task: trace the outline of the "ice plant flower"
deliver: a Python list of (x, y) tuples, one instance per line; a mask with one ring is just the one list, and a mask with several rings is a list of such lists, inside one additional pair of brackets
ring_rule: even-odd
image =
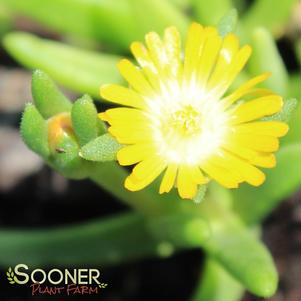
[(285, 123), (277, 121), (263, 121), (263, 117), (275, 114), (281, 110), (283, 103), (282, 98), (269, 90), (255, 87), (269, 77), (268, 73), (261, 74), (244, 83), (235, 91), (227, 92), (236, 77), (245, 65), (251, 54), (251, 47), (247, 45), (240, 48), (238, 36), (231, 33), (222, 38), (215, 27), (204, 27), (194, 22), (189, 29), (184, 53), (182, 52), (180, 35), (175, 27), (166, 28), (163, 40), (154, 32), (148, 33), (145, 37), (146, 46), (139, 42), (134, 42), (130, 48), (140, 67), (136, 67), (133, 63), (126, 59), (121, 60), (117, 68), (128, 83), (129, 87), (110, 84), (101, 87), (101, 96), (105, 99), (126, 107), (109, 109), (100, 114), (100, 118), (110, 124), (109, 131), (124, 147), (116, 154), (120, 165), (136, 165), (125, 181), (125, 187), (132, 191), (143, 189), (163, 173), (159, 193), (169, 192), (175, 185), (181, 198), (193, 198), (197, 191), (198, 186), (207, 183), (211, 178), (227, 188), (237, 188), (243, 181), (255, 186), (261, 185), (265, 179), (265, 174), (257, 167), (270, 168), (276, 165), (274, 153), (279, 147), (279, 138), (287, 133), (288, 127)]

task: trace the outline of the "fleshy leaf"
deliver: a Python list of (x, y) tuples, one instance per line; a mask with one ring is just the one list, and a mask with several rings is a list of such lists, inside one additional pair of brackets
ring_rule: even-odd
[(202, 202), (206, 194), (207, 189), (207, 185), (201, 185), (198, 189), (197, 193), (194, 198), (195, 199), (193, 199), (195, 203), (199, 203)]
[(43, 117), (47, 119), (59, 113), (66, 112), (70, 112), (71, 108), (71, 103), (60, 91), (55, 84), (49, 77), (49, 76), (40, 70), (33, 71), (32, 80), (32, 93), (35, 105)]
[(53, 117), (48, 120), (48, 138), (51, 155), (50, 159), (48, 163), (59, 172), (68, 178), (77, 179), (81, 179), (87, 177), (87, 162), (78, 156), (79, 146), (72, 127), (70, 113), (63, 113), (57, 115)]
[(97, 111), (92, 99), (87, 95), (85, 95), (79, 99), (73, 104), (72, 109), (71, 115), (73, 128), (81, 146), (86, 144), (92, 140), (98, 137), (99, 134), (103, 134), (105, 131), (104, 125), (98, 117), (97, 115)]
[(16, 15), (24, 15), (31, 18), (60, 33), (91, 40), (105, 42), (109, 47), (112, 46), (118, 49), (127, 50), (131, 42), (143, 38), (145, 33), (152, 30), (157, 31), (162, 31), (166, 26), (175, 25), (183, 32), (188, 22), (186, 16), (175, 6), (167, 0), (124, 0), (120, 1), (104, 0), (99, 1), (91, 0), (87, 1), (79, 0), (58, 0), (44, 1), (42, 7), (39, 0), (0, 0), (3, 3)]
[(201, 246), (204, 240), (207, 240), (210, 236), (210, 228), (206, 220), (205, 220), (199, 216), (193, 216), (192, 214), (178, 213), (180, 214), (162, 216), (151, 219), (148, 224), (150, 229), (154, 236), (162, 240), (167, 240), (178, 245), (182, 245), (183, 247), (187, 245), (196, 247)]
[(241, 300), (244, 290), (242, 285), (236, 280), (226, 271), (214, 260), (210, 258), (206, 260), (204, 270), (201, 276), (199, 286), (190, 301), (198, 301), (202, 300), (207, 301), (237, 301)]
[(248, 32), (252, 31), (254, 27), (258, 26), (262, 26), (266, 28), (273, 33), (273, 35), (278, 37), (284, 32), (286, 24), (293, 9), (294, 4), (299, 0), (285, 0), (287, 1), (279, 0), (257, 0), (259, 1), (254, 1), (252, 6), (248, 9), (246, 13), (242, 19), (242, 23), (244, 27)]
[(169, 0), (169, 2), (170, 2), (177, 6), (181, 9), (185, 10), (185, 9), (189, 8), (190, 2), (190, 0)]
[(252, 39), (253, 53), (250, 59), (249, 65), (251, 71), (253, 75), (257, 75), (264, 72), (271, 72), (272, 74), (270, 78), (265, 82), (265, 87), (269, 88), (274, 91), (282, 95), (287, 95), (288, 79), (288, 73), (278, 50), (276, 44), (272, 35), (264, 28), (256, 28), (252, 33)]
[(116, 155), (118, 151), (118, 150), (122, 148), (122, 145), (117, 142), (115, 138), (114, 138), (109, 134), (105, 134), (91, 141), (87, 144), (82, 147), (80, 151), (79, 155), (86, 160), (99, 162), (103, 162), (116, 160)]
[(265, 298), (270, 297), (276, 292), (278, 281), (278, 277), (276, 269), (274, 265), (272, 257), (264, 245), (251, 234), (248, 229), (245, 229), (240, 225), (233, 223), (226, 225), (220, 225), (220, 229), (216, 230), (213, 229), (211, 238), (205, 246), (205, 250), (216, 260), (252, 293)]
[(254, 224), (261, 221), (284, 199), (296, 191), (301, 186), (301, 143), (297, 144), (292, 144), (284, 147), (277, 153), (277, 167), (271, 170), (266, 170), (266, 181), (261, 187), (253, 187), (243, 184), (240, 188), (233, 191), (234, 201), (234, 208), (244, 220), (249, 224)]
[(0, 230), (0, 263), (5, 266), (18, 264), (20, 261), (28, 264), (46, 266), (50, 264), (59, 264), (65, 266), (71, 266), (93, 264), (104, 266), (121, 263), (150, 256), (158, 255), (157, 249), (160, 242), (154, 239), (146, 228), (143, 216), (134, 213), (128, 213), (120, 215), (78, 225), (55, 229), (41, 230), (25, 230), (21, 231), (13, 230)]
[(219, 32), (222, 37), (226, 36), (227, 34), (235, 31), (236, 23), (237, 25), (238, 14), (236, 9), (232, 9), (226, 14), (222, 17), (218, 25)]
[(186, 34), (187, 29), (189, 24), (189, 20), (177, 7), (173, 5), (167, 0), (131, 0), (130, 5), (132, 9), (132, 16), (135, 21), (134, 25), (136, 29), (140, 31), (140, 35), (135, 38), (143, 39), (145, 34), (150, 31), (161, 32), (167, 27), (172, 25), (176, 26), (179, 31), (182, 35)]
[(196, 18), (200, 23), (207, 25), (217, 25), (221, 18), (226, 15), (233, 6), (233, 4), (231, 0), (222, 0), (224, 1), (216, 0), (210, 0), (212, 1), (204, 0), (191, 0), (191, 1), (193, 8), (193, 12), (195, 12)]
[(298, 103), (297, 99), (293, 98), (292, 98), (284, 101), (284, 104), (282, 110), (276, 114), (273, 115), (268, 117), (263, 118), (263, 120), (267, 120), (265, 121), (272, 120), (281, 121), (285, 122), (289, 122), (290, 119), (297, 107)]
[(33, 104), (28, 104), (25, 109), (22, 118), (20, 129), (21, 135), (24, 141), (29, 148), (46, 159), (50, 153), (48, 145), (48, 132), (47, 123), (42, 117), (38, 111)]
[(5, 36), (4, 41), (4, 45), (7, 51), (19, 62), (29, 68), (34, 69), (40, 69), (47, 73), (52, 78), (59, 83), (75, 91), (83, 93), (87, 93), (99, 99), (99, 88), (101, 84), (112, 82), (116, 83), (121, 82), (121, 78), (117, 70), (116, 65), (120, 58), (116, 56), (92, 52), (93, 51), (82, 50), (56, 42), (39, 38), (31, 34), (19, 32), (15, 32)]

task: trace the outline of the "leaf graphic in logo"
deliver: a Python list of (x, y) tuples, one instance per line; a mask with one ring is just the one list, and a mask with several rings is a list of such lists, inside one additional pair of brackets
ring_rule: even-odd
[(11, 267), (10, 266), (7, 272), (6, 271), (7, 278), (10, 284), (14, 284), (16, 283), (15, 280), (15, 276), (13, 271)]
[(102, 289), (106, 288), (108, 284), (106, 283), (100, 283), (99, 286), (99, 288), (103, 288)]

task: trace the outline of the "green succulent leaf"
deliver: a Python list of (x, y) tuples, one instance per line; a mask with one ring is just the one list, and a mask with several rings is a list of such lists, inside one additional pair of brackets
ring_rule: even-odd
[(297, 99), (293, 98), (292, 98), (284, 101), (283, 107), (281, 111), (271, 116), (263, 118), (263, 120), (270, 121), (268, 120), (282, 121), (287, 123), (293, 115), (298, 105), (298, 103)]
[(58, 143), (56, 144), (54, 152), (51, 157), (51, 159), (49, 162), (50, 165), (63, 175), (68, 178), (75, 179), (82, 179), (87, 177), (88, 167), (86, 163), (83, 159), (78, 156), (79, 148), (76, 139), (72, 135), (64, 134)]
[(41, 156), (46, 159), (49, 156), (50, 152), (48, 144), (48, 132), (47, 123), (38, 111), (33, 104), (27, 104), (23, 114), (20, 129), (21, 135), (24, 141), (29, 148)]
[[(101, 41), (120, 50), (127, 50), (132, 41), (142, 39), (145, 33), (152, 30), (161, 32), (166, 26), (174, 25), (184, 32), (188, 23), (187, 17), (182, 13), (178, 7), (169, 2), (169, 0), (124, 0), (120, 1), (104, 0), (100, 1), (90, 0), (57, 0), (45, 1), (40, 6), (40, 0), (0, 0), (0, 3), (4, 5), (8, 8), (16, 15), (24, 15), (33, 19), (60, 33), (96, 41)], [(146, 10), (149, 14), (144, 14)]]
[(280, 202), (282, 200), (289, 196), (301, 186), (301, 143), (298, 144), (292, 144), (284, 147), (277, 153), (277, 164), (276, 168), (266, 171), (266, 181), (262, 186), (254, 188), (249, 185), (243, 184), (240, 188), (233, 191), (234, 201), (234, 208), (244, 220), (247, 224), (254, 224), (259, 222), (267, 216)]
[(273, 33), (274, 36), (280, 36), (284, 32), (286, 23), (288, 22), (289, 17), (292, 12), (294, 5), (299, 0), (285, 0), (287, 1), (279, 0), (256, 0), (253, 4), (242, 18), (242, 22), (243, 26), (248, 32), (252, 32), (253, 28), (256, 27), (261, 26), (266, 28)]
[(80, 149), (80, 156), (86, 160), (99, 162), (103, 162), (116, 160), (116, 155), (118, 151), (122, 148), (122, 145), (117, 142), (115, 138), (114, 138), (109, 134), (105, 134), (91, 141)]
[(4, 45), (7, 51), (19, 62), (25, 66), (32, 69), (40, 69), (47, 73), (52, 78), (59, 83), (75, 91), (83, 93), (88, 93), (93, 96), (99, 98), (99, 88), (101, 84), (112, 82), (116, 83), (121, 82), (121, 78), (118, 73), (116, 65), (120, 58), (112, 55), (97, 53), (90, 51), (82, 50), (56, 42), (39, 38), (31, 34), (19, 32), (15, 32), (5, 36), (4, 41)]
[(40, 70), (33, 71), (32, 80), (32, 93), (35, 105), (43, 117), (47, 119), (59, 113), (66, 112), (70, 112), (71, 108), (71, 103), (60, 91), (52, 80), (51, 80), (47, 74)]
[(237, 225), (234, 224), (222, 225), (218, 231), (213, 230), (211, 238), (205, 246), (206, 251), (230, 273), (235, 278), (247, 288), (252, 293), (261, 297), (270, 297), (276, 292), (278, 281), (278, 276), (272, 257), (264, 245), (250, 233), (250, 231), (237, 224)]
[(105, 131), (105, 126), (99, 118), (98, 119), (97, 111), (92, 99), (87, 95), (85, 95), (79, 99), (73, 104), (72, 109), (71, 115), (73, 128), (81, 146), (85, 145), (92, 140), (98, 137), (99, 134), (103, 134)]
[(233, 8), (233, 4), (231, 0), (222, 0), (224, 1), (216, 0), (210, 0), (212, 1), (204, 0), (191, 0), (191, 1), (193, 8), (193, 12), (194, 12), (197, 19), (200, 23), (207, 25), (217, 25), (224, 16)]
[(244, 290), (243, 286), (218, 264), (214, 259), (208, 258), (205, 263), (204, 270), (199, 281), (199, 285), (192, 298), (190, 301), (198, 301), (202, 300), (211, 301), (237, 301), (241, 300)]
[(135, 213), (127, 213), (125, 214), (116, 216), (78, 225), (45, 230), (25, 230), (21, 231), (5, 230), (0, 230), (0, 263), (3, 265), (14, 265), (24, 261), (28, 264), (45, 266), (51, 264), (59, 264), (74, 267), (74, 265), (89, 264), (94, 264), (105, 266), (127, 262), (131, 260), (138, 259), (153, 255), (159, 255), (157, 250), (160, 243), (150, 235), (142, 216)]
[(237, 216), (227, 207), (212, 199), (211, 193), (206, 200), (199, 205), (201, 214), (208, 222), (210, 226), (212, 235), (208, 240), (204, 241), (203, 246), (208, 255), (219, 263), (223, 267), (237, 280), (247, 289), (254, 294), (261, 297), (269, 297), (273, 295), (277, 289), (278, 279), (278, 275), (271, 256), (269, 252), (261, 241), (257, 238), (255, 234), (248, 229), (238, 216)]
[(209, 225), (206, 220), (197, 215), (178, 213), (180, 214), (168, 215), (154, 218), (149, 220), (148, 224), (150, 229), (154, 236), (161, 240), (165, 240), (168, 238), (169, 241), (178, 245), (182, 245), (184, 247), (187, 245), (191, 246), (198, 247), (206, 240), (210, 237), (210, 229)]
[(204, 184), (204, 185), (199, 186), (197, 193), (193, 199), (195, 203), (199, 203), (202, 202), (206, 194), (207, 190), (207, 185)]
[(219, 22), (218, 27), (220, 35), (224, 37), (225, 36), (230, 33), (235, 31), (235, 29), (237, 22), (238, 18), (238, 14), (236, 9), (231, 9), (228, 13), (223, 16)]
[(188, 7), (189, 9), (190, 3), (191, 5), (190, 0), (169, 0), (169, 2), (170, 2), (178, 7), (183, 10), (186, 10)]
[(249, 65), (251, 71), (254, 76), (267, 71), (272, 73), (271, 77), (265, 82), (264, 86), (269, 88), (281, 95), (286, 95), (288, 86), (288, 73), (285, 66), (283, 61), (280, 55), (273, 37), (267, 29), (263, 28), (257, 28), (252, 31), (252, 39), (253, 53), (250, 60)]
[[(132, 9), (133, 18), (135, 21), (135, 25), (140, 32), (140, 36), (135, 38), (143, 39), (145, 34), (150, 31), (154, 31), (162, 33), (165, 28), (172, 25), (176, 26), (179, 31), (182, 35), (185, 35), (189, 24), (188, 18), (175, 6), (170, 3), (169, 0), (131, 0), (130, 5)], [(149, 13), (145, 14), (146, 10)]]

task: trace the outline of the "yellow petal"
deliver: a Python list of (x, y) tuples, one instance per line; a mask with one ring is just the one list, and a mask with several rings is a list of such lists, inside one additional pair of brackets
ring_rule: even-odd
[(263, 172), (262, 172), (257, 168), (253, 166), (244, 160), (237, 157), (237, 156), (233, 155), (228, 152), (224, 152), (223, 154), (216, 158), (215, 159), (216, 164), (220, 165), (222, 167), (235, 171), (242, 176), (243, 179), (250, 184), (254, 186), (258, 186), (262, 184), (265, 180), (265, 176)]
[(147, 49), (146, 48), (142, 43), (138, 42), (133, 42), (130, 47), (132, 52), (140, 66), (143, 68), (149, 68), (152, 72), (156, 73), (157, 71), (153, 61), (152, 60)]
[(258, 151), (265, 152), (274, 152), (278, 150), (279, 146), (279, 141), (277, 138), (270, 136), (251, 134), (237, 133), (235, 133), (229, 137), (230, 141), (229, 143), (236, 142), (236, 143), (245, 147), (248, 148)]
[(280, 111), (283, 105), (283, 101), (281, 97), (277, 95), (273, 95), (269, 96), (263, 97), (250, 101), (246, 102), (238, 106), (233, 110), (232, 114), (234, 117), (231, 124), (239, 124), (245, 122), (251, 121), (262, 117), (271, 115), (276, 113)]
[(227, 108), (242, 97), (249, 93), (250, 90), (258, 84), (266, 80), (272, 74), (267, 72), (255, 77), (243, 84), (236, 90), (231, 94), (223, 99), (222, 100), (222, 101), (224, 108)]
[(250, 162), (250, 163), (260, 167), (267, 168), (272, 168), (276, 166), (276, 159), (274, 154), (259, 153), (255, 156), (254, 156)]
[(112, 126), (108, 128), (108, 132), (113, 136), (114, 136), (119, 143), (124, 144), (129, 144), (144, 143), (148, 142), (149, 144), (152, 140), (152, 136), (150, 134), (149, 130), (146, 128), (138, 129), (134, 129), (125, 127), (115, 126), (117, 127)]
[(191, 199), (196, 195), (197, 191), (197, 185), (193, 180), (190, 168), (186, 166), (180, 166), (179, 169), (177, 179), (177, 186), (180, 197), (184, 199)]
[(167, 165), (167, 163), (161, 158), (154, 154), (151, 156), (150, 156), (145, 160), (144, 160), (135, 166), (133, 170), (133, 173), (136, 178), (139, 179), (147, 178), (148, 174), (150, 174), (156, 171), (156, 172), (159, 170), (163, 171), (163, 170)]
[(184, 66), (184, 78), (188, 81), (190, 81), (193, 74), (194, 74), (195, 70), (196, 63), (197, 63), (200, 57), (202, 48), (205, 40), (205, 36), (203, 27), (199, 24), (197, 23), (192, 23), (192, 24), (189, 29), (187, 37), (185, 53)]
[(132, 52), (139, 64), (142, 68), (147, 78), (151, 84), (153, 88), (159, 91), (160, 89), (160, 81), (159, 72), (157, 68), (151, 58), (146, 48), (142, 43), (138, 42), (133, 42), (131, 45), (131, 50)]
[(122, 59), (118, 64), (118, 68), (121, 74), (127, 81), (130, 85), (132, 87), (138, 92), (146, 96), (153, 95), (153, 90), (149, 83), (144, 76), (141, 71), (128, 60), (126, 59)]
[(177, 174), (177, 170), (178, 168), (176, 164), (170, 164), (169, 166), (168, 164), (167, 170), (166, 170), (160, 186), (159, 193), (161, 194), (165, 192), (168, 192), (173, 188)]
[[(128, 176), (125, 182), (125, 186), (128, 190), (135, 191), (140, 190), (144, 188), (155, 180), (161, 173), (166, 167), (166, 163), (161, 160), (157, 157), (151, 157), (146, 160), (139, 163), (133, 170), (132, 175)], [(152, 160), (152, 162), (149, 161)]]
[(143, 97), (131, 89), (126, 88), (122, 86), (111, 84), (109, 85), (103, 85), (100, 89), (100, 93), (101, 97), (114, 103), (120, 104), (122, 105), (129, 106), (142, 109), (146, 107), (145, 104)]
[(252, 149), (247, 148), (237, 143), (237, 142), (232, 141), (225, 144), (224, 143), (223, 148), (240, 157), (247, 160), (250, 163), (257, 166), (267, 168), (271, 168), (275, 167), (276, 163), (276, 160), (274, 155), (269, 153), (266, 153), (258, 152)]
[(199, 184), (204, 184), (208, 182), (208, 181), (207, 177), (206, 179), (202, 172), (198, 166), (192, 166), (188, 168), (191, 175), (192, 180), (196, 183)]
[(165, 30), (164, 39), (164, 43), (166, 54), (168, 58), (168, 63), (166, 67), (166, 71), (168, 76), (179, 79), (180, 76), (182, 72), (181, 51), (181, 39), (180, 34), (176, 27), (172, 26), (173, 27), (169, 27)]
[(129, 165), (135, 164), (143, 160), (154, 153), (154, 149), (151, 144), (135, 144), (133, 145), (127, 146), (118, 151), (117, 155), (117, 159), (120, 165), (126, 166)]
[(221, 80), (223, 80), (225, 73), (228, 72), (229, 67), (231, 64), (239, 48), (239, 41), (237, 37), (232, 33), (230, 33), (224, 38), (222, 46), (219, 52), (218, 59), (216, 65), (208, 83), (207, 88), (210, 89), (214, 88)]
[(110, 118), (108, 116), (105, 112), (102, 112), (98, 114), (98, 117), (103, 121), (109, 122)]
[(250, 46), (246, 45), (239, 50), (233, 59), (230, 66), (229, 65), (228, 71), (223, 74), (220, 78), (220, 81), (214, 89), (214, 94), (215, 92), (216, 97), (221, 97), (226, 92), (233, 82), (237, 76), (243, 68), (247, 62), (251, 54), (252, 50)]
[(214, 161), (215, 160), (211, 160), (207, 162), (204, 162), (201, 166), (202, 169), (213, 179), (223, 186), (227, 188), (237, 188), (240, 181), (241, 181), (237, 175), (228, 170), (213, 163)]
[(199, 63), (197, 68), (198, 68), (197, 80), (199, 84), (205, 87), (208, 79), (215, 65), (216, 59), (220, 49), (222, 43), (222, 39), (217, 33), (208, 37), (206, 40)]
[(281, 137), (285, 135), (288, 131), (289, 128), (287, 124), (283, 122), (275, 121), (257, 121), (259, 122), (255, 122), (240, 124), (234, 127), (235, 132), (242, 133), (251, 133), (261, 135), (266, 135), (276, 137)]
[(130, 120), (132, 123), (141, 122), (147, 121), (147, 117), (144, 111), (132, 108), (127, 108), (119, 107), (121, 108), (117, 108), (109, 109), (105, 111), (105, 115), (100, 115), (102, 119), (103, 117), (101, 116), (107, 116), (106, 118), (110, 121), (114, 122), (114, 120), (117, 124), (124, 123), (129, 123)]
[(149, 51), (150, 56), (156, 67), (162, 75), (165, 64), (168, 62), (168, 58), (165, 50), (163, 42), (160, 37), (156, 32), (149, 32), (145, 37), (146, 44)]

